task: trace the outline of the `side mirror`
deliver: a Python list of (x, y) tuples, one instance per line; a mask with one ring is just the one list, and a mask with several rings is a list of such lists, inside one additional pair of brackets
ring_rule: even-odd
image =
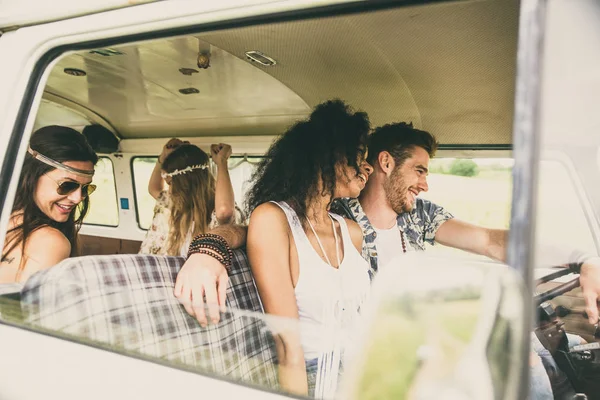
[(520, 366), (529, 360), (521, 360), (523, 331), (526, 325), (522, 313), (525, 292), (520, 278), (512, 269), (500, 264), (434, 257), (419, 253), (401, 256), (378, 274), (373, 283), (373, 297), (359, 350), (341, 383), (343, 394), (340, 398), (357, 399), (450, 399), (517, 398), (520, 381)]

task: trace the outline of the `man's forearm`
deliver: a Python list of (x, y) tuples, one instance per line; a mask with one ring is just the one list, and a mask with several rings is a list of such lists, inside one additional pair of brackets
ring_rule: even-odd
[(506, 256), (506, 249), (508, 241), (508, 231), (501, 229), (491, 229), (479, 226), (453, 218), (443, 223), (438, 229), (435, 235), (436, 242), (448, 246), (488, 257), (498, 261), (505, 262)]
[(501, 262), (506, 262), (506, 251), (508, 243), (508, 230), (498, 229), (489, 229), (489, 244), (487, 247), (487, 255), (488, 257)]
[(214, 234), (215, 234), (223, 237), (226, 241), (230, 248), (235, 249), (244, 246), (246, 243), (247, 230), (247, 226), (243, 225), (236, 225), (229, 224), (217, 226), (208, 232)]

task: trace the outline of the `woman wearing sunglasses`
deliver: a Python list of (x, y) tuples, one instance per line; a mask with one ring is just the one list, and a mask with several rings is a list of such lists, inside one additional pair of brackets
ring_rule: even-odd
[(92, 182), (94, 170), (98, 158), (82, 134), (70, 128), (59, 126), (49, 126), (40, 129), (32, 135), (19, 180), (19, 184), (7, 231), (0, 264), (0, 283), (23, 282), (37, 271), (51, 267), (64, 259), (78, 254), (77, 237), (80, 226), (89, 208), (89, 195), (96, 189)]

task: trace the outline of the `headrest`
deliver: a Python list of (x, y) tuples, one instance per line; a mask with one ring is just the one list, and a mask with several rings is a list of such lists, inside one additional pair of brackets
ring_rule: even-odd
[(81, 134), (83, 134), (94, 151), (98, 153), (114, 153), (118, 151), (119, 147), (119, 141), (113, 133), (106, 128), (97, 124), (85, 126)]

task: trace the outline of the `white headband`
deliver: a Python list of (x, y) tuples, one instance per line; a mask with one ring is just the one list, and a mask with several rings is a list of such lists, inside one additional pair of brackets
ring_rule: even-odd
[(208, 168), (208, 164), (204, 164), (200, 165), (195, 165), (189, 166), (181, 170), (177, 169), (170, 173), (161, 172), (161, 176), (164, 180), (166, 177), (170, 177), (187, 173), (197, 169), (206, 169)]
[(93, 177), (95, 170), (84, 170), (70, 167), (62, 163), (52, 159), (34, 150), (30, 147), (28, 147), (28, 152), (31, 156), (39, 161), (55, 168), (60, 169), (78, 176), (85, 177)]

